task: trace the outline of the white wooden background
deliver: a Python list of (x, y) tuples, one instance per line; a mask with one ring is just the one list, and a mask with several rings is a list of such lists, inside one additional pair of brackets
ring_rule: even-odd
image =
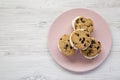
[[(120, 80), (120, 0), (0, 0), (0, 80)], [(76, 74), (76, 73), (69, 72), (63, 69), (56, 64), (53, 60), (49, 54), (47, 46), (47, 37), (50, 26), (57, 16), (58, 16), (65, 11), (74, 8), (87, 8), (95, 11), (105, 18), (109, 25), (112, 33), (113, 39), (113, 43), (110, 55), (109, 56), (105, 62), (98, 68), (90, 72)]]

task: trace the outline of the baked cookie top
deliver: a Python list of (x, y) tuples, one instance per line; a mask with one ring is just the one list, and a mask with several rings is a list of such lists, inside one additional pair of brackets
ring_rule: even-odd
[(73, 20), (72, 25), (74, 29), (75, 30), (79, 29), (83, 29), (91, 33), (92, 31), (93, 33), (93, 22), (90, 18), (86, 18), (83, 16), (81, 17), (79, 16), (77, 17)]
[(70, 45), (70, 41), (69, 38), (70, 40), (70, 35), (68, 34), (64, 34), (59, 40), (58, 47), (60, 51), (61, 51), (63, 55), (70, 56), (75, 54), (75, 49)]
[(89, 32), (83, 30), (83, 29), (80, 29), (73, 31), (70, 37), (70, 42), (73, 48), (74, 46), (74, 50), (75, 49), (85, 50), (88, 46), (89, 48), (89, 46), (91, 42), (91, 36)]
[(102, 48), (100, 41), (99, 41), (94, 38), (92, 38), (91, 43), (91, 45), (85, 50), (81, 50), (82, 55), (89, 59), (94, 58), (101, 52), (101, 48)]

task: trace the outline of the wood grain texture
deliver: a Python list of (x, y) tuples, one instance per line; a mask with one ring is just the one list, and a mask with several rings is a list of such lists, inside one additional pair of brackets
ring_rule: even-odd
[[(40, 80), (45, 80), (45, 79), (50, 80), (62, 80), (120, 80), (120, 75), (119, 77), (120, 71), (120, 40), (120, 0), (67, 0), (0, 0), (0, 80), (33, 80), (29, 78), (26, 77), (33, 77), (42, 76), (46, 78)], [(48, 33), (50, 26), (57, 16), (58, 16), (65, 11), (74, 8), (86, 8), (91, 9), (95, 11), (101, 15), (107, 21), (110, 26), (113, 38), (113, 45), (111, 51), (111, 52), (108, 58), (100, 67), (93, 71), (86, 73), (78, 74), (69, 72), (63, 69), (56, 64), (53, 60), (49, 54), (49, 52), (47, 46), (47, 39)], [(47, 79), (46, 77), (47, 75), (48, 77)], [(38, 79), (33, 79), (36, 80)]]

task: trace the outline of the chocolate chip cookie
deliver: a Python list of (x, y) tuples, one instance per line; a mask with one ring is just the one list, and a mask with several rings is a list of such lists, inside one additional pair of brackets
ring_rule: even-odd
[(91, 33), (93, 32), (93, 22), (90, 18), (86, 18), (83, 16), (81, 17), (79, 16), (77, 17), (73, 20), (72, 25), (74, 29), (75, 30), (79, 29), (83, 29)]
[(100, 41), (99, 41), (94, 38), (92, 38), (91, 43), (91, 45), (85, 50), (81, 50), (82, 55), (86, 58), (89, 59), (95, 58), (97, 55), (98, 57), (98, 55), (101, 51), (101, 45)]
[(91, 43), (91, 34), (90, 36), (89, 32), (82, 30), (84, 29), (79, 29), (74, 31), (73, 31), (70, 37), (70, 43), (72, 46), (73, 47), (75, 48), (73, 49), (78, 49), (83, 50), (87, 49)]
[(60, 51), (61, 51), (63, 55), (68, 56), (74, 55), (75, 53), (75, 49), (71, 46), (70, 42), (69, 38), (70, 40), (70, 35), (68, 34), (64, 34), (59, 40), (58, 47)]

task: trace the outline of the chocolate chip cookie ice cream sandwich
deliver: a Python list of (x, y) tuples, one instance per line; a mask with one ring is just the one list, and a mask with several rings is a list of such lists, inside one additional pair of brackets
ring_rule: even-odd
[(74, 30), (81, 29), (83, 29), (91, 33), (93, 32), (93, 21), (89, 18), (87, 18), (83, 16), (80, 17), (80, 16), (76, 17), (72, 22), (72, 26)]
[(70, 43), (73, 48), (74, 46), (74, 49), (78, 49), (83, 50), (87, 49), (90, 45), (91, 43), (91, 36), (89, 32), (85, 31), (82, 29), (78, 29), (74, 31), (73, 31), (70, 36)]
[(70, 35), (69, 34), (65, 34), (61, 37), (60, 37), (58, 45), (58, 48), (61, 53), (66, 56), (71, 56), (75, 54), (75, 49), (71, 46), (70, 42), (69, 38), (70, 40)]
[(94, 38), (92, 38), (91, 45), (85, 50), (80, 50), (80, 51), (84, 57), (88, 59), (92, 59), (96, 57), (100, 54), (102, 46), (101, 45), (100, 41), (99, 41)]

